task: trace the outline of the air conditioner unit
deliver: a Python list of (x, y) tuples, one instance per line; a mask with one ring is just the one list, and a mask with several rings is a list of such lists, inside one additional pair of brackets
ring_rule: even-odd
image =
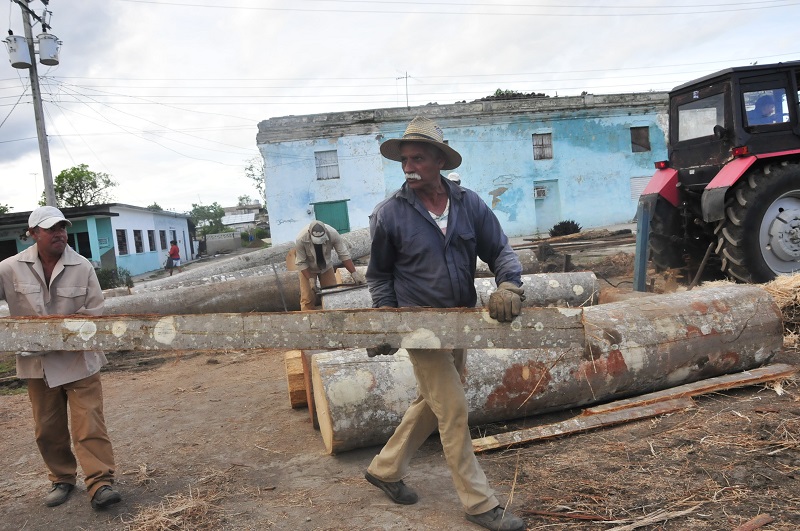
[(534, 187), (534, 198), (537, 199), (542, 199), (547, 197), (547, 189), (546, 187), (542, 187), (536, 186), (538, 187)]

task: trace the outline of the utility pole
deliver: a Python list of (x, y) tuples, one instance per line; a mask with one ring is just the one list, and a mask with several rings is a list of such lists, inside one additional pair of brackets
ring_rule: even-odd
[(405, 72), (405, 76), (401, 76), (396, 78), (397, 80), (401, 79), (405, 79), (405, 87), (406, 99), (407, 109), (410, 109), (408, 98), (408, 76), (407, 72)]
[[(39, 81), (35, 55), (34, 42), (29, 14), (32, 13), (28, 5), (30, 0), (14, 0), (21, 8), (26, 41), (30, 52), (31, 64), (29, 71), (38, 141), (44, 179), (44, 187), (46, 204), (50, 206), (56, 206), (56, 199), (50, 161), (49, 147), (46, 133)], [(42, 25), (43, 30), (47, 31), (48, 27), (43, 19), (36, 17)]]

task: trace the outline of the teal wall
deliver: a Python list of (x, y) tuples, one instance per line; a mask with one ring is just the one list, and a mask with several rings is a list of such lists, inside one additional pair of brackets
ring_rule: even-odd
[[(556, 110), (557, 100), (544, 101), (554, 109), (534, 113), (462, 117), (443, 107), (428, 112), (444, 130), (444, 137), (463, 157), (463, 164), (457, 169), (464, 186), (477, 192), (494, 211), (509, 236), (523, 236), (546, 232), (558, 221), (573, 220), (585, 229), (631, 222), (635, 216), (640, 187), (653, 175), (655, 162), (667, 158), (666, 133), (666, 98), (649, 104), (590, 106)], [(347, 201), (351, 231), (368, 226), (368, 217), (375, 205), (400, 186), (404, 179), (400, 164), (383, 158), (379, 152), (379, 145), (387, 139), (401, 137), (407, 124), (386, 120), (372, 125), (380, 131), (347, 135), (345, 126), (318, 128), (316, 133), (303, 132), (297, 134), (327, 134), (331, 139), (274, 141), (258, 144), (265, 161), (267, 198), (272, 237), (274, 244), (292, 240), (313, 217), (313, 204), (318, 202)], [(317, 181), (314, 152), (333, 149), (338, 153), (340, 179)], [(533, 134), (552, 134), (553, 159), (533, 160)], [(633, 153), (631, 143), (631, 127), (648, 127), (651, 151)], [(537, 199), (533, 192), (538, 186), (547, 189), (546, 197)], [(301, 124), (304, 117), (290, 117)], [(280, 127), (291, 128), (293, 124), (286, 122)]]

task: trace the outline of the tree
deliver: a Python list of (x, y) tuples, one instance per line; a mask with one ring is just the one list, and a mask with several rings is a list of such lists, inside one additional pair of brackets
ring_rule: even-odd
[(258, 196), (262, 202), (266, 207), (265, 171), (264, 160), (261, 156), (251, 158), (245, 167), (245, 176), (253, 181), (254, 186), (258, 192)]
[(238, 206), (247, 206), (252, 204), (253, 202), (252, 198), (248, 195), (243, 195), (238, 197)]
[(10, 207), (9, 206), (4, 204), (0, 204), (0, 214), (4, 214), (9, 212), (10, 211)]
[[(54, 190), (58, 207), (79, 207), (106, 203), (112, 200), (110, 189), (118, 185), (107, 173), (91, 171), (85, 163), (62, 171), (55, 177)], [(44, 191), (39, 205), (46, 205)]]
[(225, 232), (225, 228), (221, 221), (224, 214), (223, 208), (216, 202), (210, 205), (192, 204), (192, 209), (189, 214), (192, 221), (199, 230), (202, 235), (212, 234), (221, 232)]
[(152, 211), (157, 212), (165, 210), (157, 204), (159, 203), (154, 202), (154, 203), (146, 207), (146, 209)]

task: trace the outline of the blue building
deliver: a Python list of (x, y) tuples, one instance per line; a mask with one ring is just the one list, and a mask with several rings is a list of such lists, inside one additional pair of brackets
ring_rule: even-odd
[[(192, 247), (189, 216), (165, 211), (151, 211), (145, 208), (116, 203), (60, 209), (73, 224), (68, 229), (68, 237), (70, 246), (93, 263), (96, 268), (111, 269), (126, 268), (133, 276), (163, 268), (171, 240), (177, 240), (182, 259), (190, 259), (196, 252)], [(0, 214), (0, 260), (14, 255), (34, 244), (33, 240), (25, 235), (29, 212)]]
[(418, 114), (435, 120), (444, 130), (444, 139), (464, 157), (458, 170), (462, 185), (475, 191), (491, 206), (509, 236), (522, 236), (546, 233), (559, 221), (572, 220), (587, 228), (629, 222), (634, 218), (639, 194), (654, 172), (653, 162), (667, 159), (667, 92), (499, 100), (272, 118), (258, 123), (257, 144), (265, 162), (266, 195), (273, 243), (292, 241), (304, 225), (317, 218), (344, 232), (368, 226), (368, 217), (374, 206), (403, 183), (404, 177), (399, 163), (382, 158), (378, 146), (387, 139), (401, 137), (407, 124)]

